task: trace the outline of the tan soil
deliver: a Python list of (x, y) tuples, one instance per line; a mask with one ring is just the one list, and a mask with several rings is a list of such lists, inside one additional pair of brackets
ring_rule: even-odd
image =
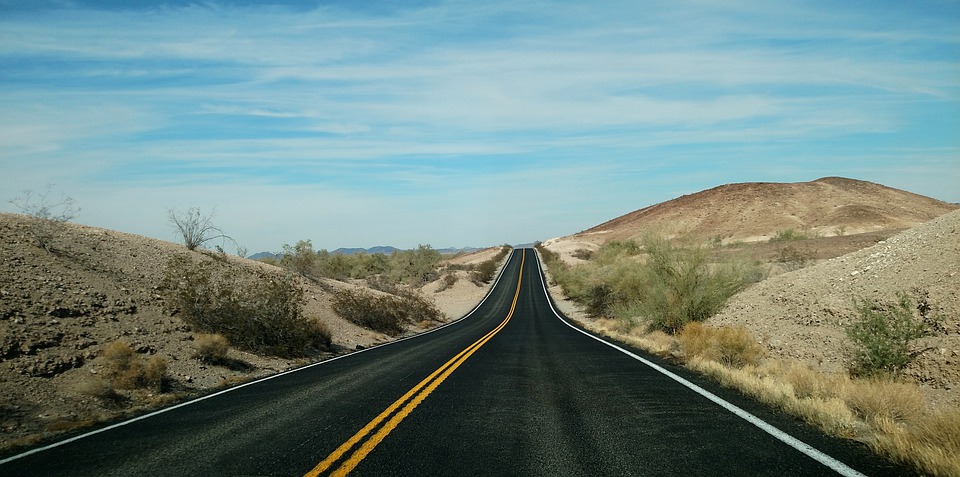
[[(135, 412), (221, 386), (233, 384), (395, 339), (357, 326), (338, 317), (330, 308), (331, 292), (339, 288), (363, 286), (330, 280), (299, 282), (305, 292), (304, 315), (324, 323), (332, 333), (334, 349), (306, 359), (292, 360), (257, 355), (232, 349), (229, 356), (238, 367), (206, 365), (194, 357), (194, 331), (179, 318), (164, 312), (158, 288), (167, 261), (176, 254), (191, 253), (196, 259), (214, 260), (212, 253), (189, 252), (181, 245), (114, 231), (67, 223), (53, 243), (53, 253), (35, 246), (30, 229), (36, 220), (22, 215), (0, 213), (0, 431), (0, 449), (24, 444), (73, 428)], [(104, 347), (115, 340), (123, 340), (144, 356), (162, 356), (167, 362), (173, 392), (157, 396), (146, 390), (121, 391), (125, 401), (120, 404), (103, 402), (80, 392), (81, 385), (104, 372), (99, 355)], [(490, 287), (476, 285), (461, 271), (461, 279), (451, 288), (437, 293), (439, 283), (427, 284), (422, 292), (436, 303), (448, 321), (457, 318), (474, 308)], [(267, 273), (281, 273), (280, 268), (236, 257), (221, 257), (226, 266)], [(459, 263), (475, 263), (492, 257), (499, 249), (491, 249), (453, 258)], [(413, 326), (406, 334), (421, 332), (426, 323)]]

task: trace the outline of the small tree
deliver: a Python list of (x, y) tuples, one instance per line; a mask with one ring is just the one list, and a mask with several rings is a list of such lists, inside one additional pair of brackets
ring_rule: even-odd
[(186, 212), (181, 214), (174, 209), (168, 209), (168, 219), (171, 225), (175, 228), (182, 239), (185, 246), (190, 250), (194, 250), (199, 247), (212, 240), (219, 239), (228, 240), (233, 242), (233, 239), (224, 233), (220, 228), (213, 224), (213, 213), (207, 215), (203, 215), (199, 208), (191, 208)]
[(9, 201), (23, 213), (37, 219), (30, 225), (30, 231), (39, 246), (49, 252), (53, 250), (53, 241), (62, 234), (66, 223), (73, 219), (79, 213), (79, 209), (75, 208), (73, 199), (65, 196), (61, 193), (57, 199), (52, 196), (53, 185), (49, 185), (42, 193), (36, 193), (31, 190), (25, 190), (17, 197)]

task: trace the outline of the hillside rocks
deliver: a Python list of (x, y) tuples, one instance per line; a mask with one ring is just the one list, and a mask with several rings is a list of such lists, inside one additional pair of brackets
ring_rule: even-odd
[(797, 358), (826, 371), (840, 371), (848, 366), (850, 344), (843, 328), (857, 317), (854, 300), (895, 301), (900, 291), (926, 301), (943, 321), (936, 335), (919, 339), (919, 348), (925, 350), (905, 372), (908, 377), (928, 388), (936, 398), (960, 403), (960, 211), (955, 211), (891, 237), (871, 247), (793, 272), (775, 276), (757, 284), (731, 299), (727, 306), (710, 323), (747, 326), (774, 353), (787, 357)]

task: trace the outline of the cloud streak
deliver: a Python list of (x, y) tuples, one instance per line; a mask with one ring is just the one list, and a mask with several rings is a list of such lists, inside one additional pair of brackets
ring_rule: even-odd
[[(320, 228), (309, 236), (322, 246), (392, 243), (406, 247), (444, 234), (451, 245), (531, 240), (576, 231), (627, 211), (727, 181), (802, 180), (845, 173), (960, 202), (960, 38), (957, 5), (926, 1), (906, 6), (883, 1), (867, 11), (826, 2), (613, 2), (601, 6), (570, 2), (469, 2), (440, 0), (413, 4), (279, 1), (266, 5), (247, 2), (172, 2), (153, 8), (112, 8), (96, 2), (0, 3), (0, 186), (21, 188), (29, 182), (66, 184), (81, 203), (108, 189), (126, 200), (110, 202), (98, 225), (154, 235), (160, 231), (126, 218), (147, 211), (151, 217), (189, 197), (197, 206), (227, 196), (235, 209), (264, 208), (254, 194), (206, 194), (213, 190), (251, 190), (290, 209), (291, 221), (309, 201), (310, 184), (324, 190), (323, 201), (356, 214), (384, 212), (419, 230), (390, 231), (351, 223), (335, 212), (316, 216), (348, 231), (324, 242)], [(504, 219), (502, 224), (432, 228), (416, 211), (443, 216), (458, 215)], [(502, 218), (500, 196), (536, 205), (534, 224)], [(272, 248), (306, 236), (250, 231), (253, 248)], [(906, 157), (915, 171), (939, 171), (923, 183), (896, 163)], [(557, 209), (571, 218), (569, 224), (557, 224)], [(351, 207), (334, 197), (347, 197), (364, 207)], [(449, 209), (430, 203), (439, 196)]]

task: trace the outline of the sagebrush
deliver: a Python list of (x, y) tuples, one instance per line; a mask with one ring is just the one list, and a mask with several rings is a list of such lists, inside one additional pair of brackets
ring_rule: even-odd
[(376, 293), (359, 289), (345, 289), (334, 293), (331, 304), (333, 309), (339, 316), (360, 326), (393, 336), (402, 333), (407, 324), (425, 321), (440, 321), (442, 314), (432, 301), (412, 291), (400, 290), (396, 294)]
[(207, 260), (196, 261), (186, 255), (177, 255), (168, 263), (161, 288), (166, 298), (165, 304), (170, 312), (177, 313), (200, 332), (222, 334), (235, 347), (249, 351), (289, 358), (309, 355), (317, 351), (329, 348), (331, 341), (330, 331), (319, 321), (302, 316), (303, 292), (292, 275), (251, 272), (233, 268), (224, 263)]

